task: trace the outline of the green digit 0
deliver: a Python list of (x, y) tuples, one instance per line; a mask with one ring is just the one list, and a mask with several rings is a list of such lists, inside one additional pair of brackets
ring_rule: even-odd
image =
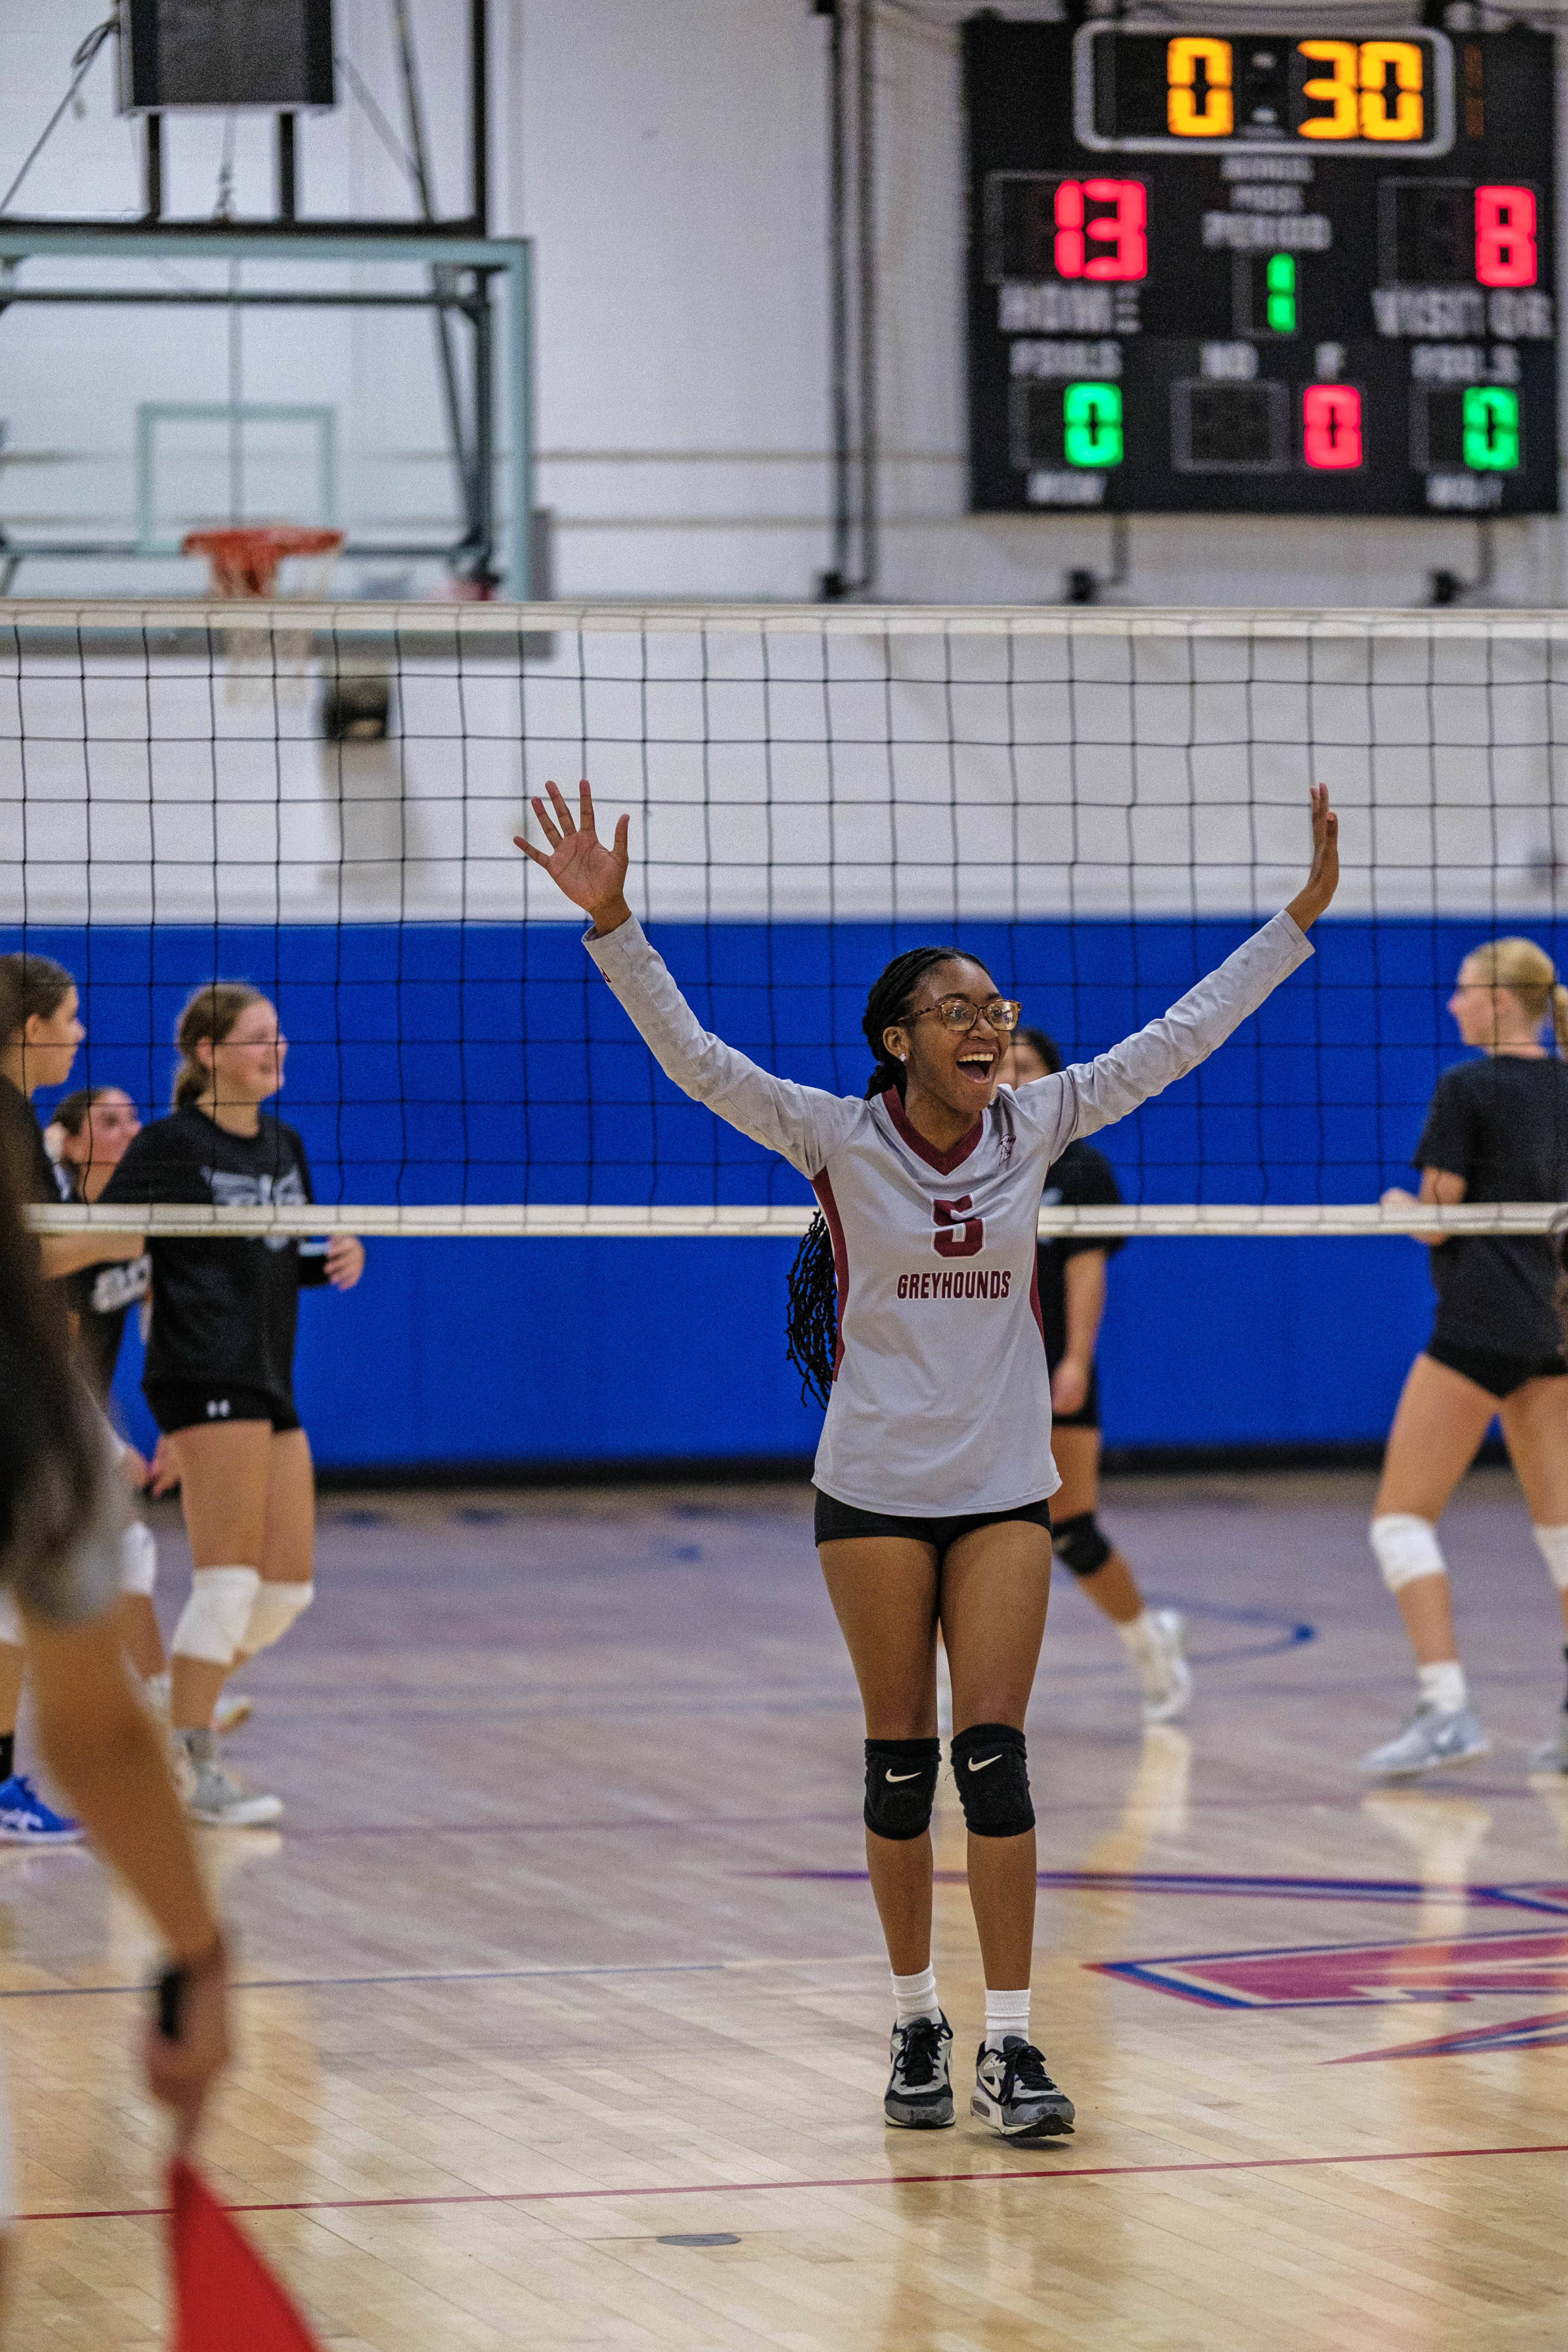
[(1280, 253), (1270, 257), (1266, 267), (1266, 320), (1269, 331), (1284, 333), (1295, 333), (1297, 326), (1297, 264), (1292, 255)]
[(1462, 415), (1464, 462), (1468, 467), (1479, 470), (1516, 470), (1521, 463), (1521, 437), (1519, 395), (1514, 390), (1495, 386), (1469, 386), (1464, 391)]
[(1121, 465), (1123, 457), (1122, 397), (1119, 385), (1095, 383), (1074, 383), (1065, 387), (1063, 399), (1064, 452), (1068, 463), (1078, 467), (1101, 468)]

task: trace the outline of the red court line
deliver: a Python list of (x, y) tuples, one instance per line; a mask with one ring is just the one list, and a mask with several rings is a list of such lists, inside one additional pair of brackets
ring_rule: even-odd
[[(924, 2174), (900, 2174), (766, 2181), (692, 2183), (661, 2186), (323, 2200), (232, 2204), (224, 2210), (243, 2214), (595, 2200), (638, 2201), (645, 2199), (921, 2185), (1176, 2175), (1541, 2155), (1568, 2155), (1567, 2143), (1249, 2159), (1213, 2159), (1162, 2164), (1041, 2168)], [(116, 2218), (156, 2218), (169, 2212), (165, 2205), (23, 2213), (16, 2218), (22, 2222)]]

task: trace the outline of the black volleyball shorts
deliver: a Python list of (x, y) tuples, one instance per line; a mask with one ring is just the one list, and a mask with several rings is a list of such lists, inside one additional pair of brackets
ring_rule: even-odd
[(1049, 1534), (1051, 1525), (1049, 1501), (1044, 1498), (1005, 1510), (966, 1515), (918, 1517), (868, 1511), (843, 1502), (818, 1488), (815, 1507), (814, 1538), (816, 1544), (870, 1537), (892, 1537), (929, 1543), (942, 1559), (954, 1541), (984, 1527), (1019, 1520), (1041, 1527)]
[(291, 1401), (285, 1402), (259, 1389), (218, 1385), (208, 1387), (189, 1383), (162, 1383), (144, 1389), (147, 1403), (162, 1433), (169, 1434), (195, 1427), (222, 1424), (232, 1422), (270, 1422), (274, 1433), (286, 1433), (302, 1426)]
[(1450, 1369), (1501, 1402), (1534, 1379), (1564, 1377), (1568, 1370), (1561, 1353), (1541, 1360), (1522, 1358), (1506, 1353), (1449, 1343), (1434, 1337), (1424, 1352), (1432, 1360)]

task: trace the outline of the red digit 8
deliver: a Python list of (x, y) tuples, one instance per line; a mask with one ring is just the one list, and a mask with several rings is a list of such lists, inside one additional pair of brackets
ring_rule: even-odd
[(1536, 200), (1529, 187), (1483, 184), (1475, 191), (1475, 272), (1478, 283), (1488, 288), (1534, 286), (1538, 274)]

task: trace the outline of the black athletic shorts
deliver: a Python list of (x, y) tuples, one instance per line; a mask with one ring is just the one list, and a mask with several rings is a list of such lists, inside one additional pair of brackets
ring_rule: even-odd
[(814, 1540), (818, 1543), (869, 1537), (901, 1538), (931, 1544), (942, 1559), (953, 1541), (984, 1527), (1012, 1521), (1022, 1521), (1041, 1527), (1049, 1534), (1051, 1522), (1048, 1500), (1042, 1499), (1005, 1510), (952, 1516), (917, 1517), (868, 1511), (842, 1502), (818, 1488), (815, 1508)]
[(1534, 1379), (1564, 1377), (1568, 1368), (1560, 1353), (1539, 1360), (1496, 1351), (1454, 1345), (1434, 1337), (1424, 1352), (1432, 1360), (1452, 1370), (1502, 1402)]
[(1075, 1412), (1064, 1413), (1052, 1411), (1052, 1427), (1063, 1429), (1082, 1428), (1097, 1431), (1100, 1428), (1100, 1400), (1097, 1367), (1091, 1369), (1088, 1390), (1083, 1405)]
[(262, 1390), (233, 1386), (205, 1387), (191, 1383), (167, 1383), (144, 1389), (145, 1399), (160, 1431), (167, 1434), (190, 1428), (235, 1422), (269, 1422), (276, 1434), (298, 1430), (302, 1425), (291, 1401), (284, 1402)]

